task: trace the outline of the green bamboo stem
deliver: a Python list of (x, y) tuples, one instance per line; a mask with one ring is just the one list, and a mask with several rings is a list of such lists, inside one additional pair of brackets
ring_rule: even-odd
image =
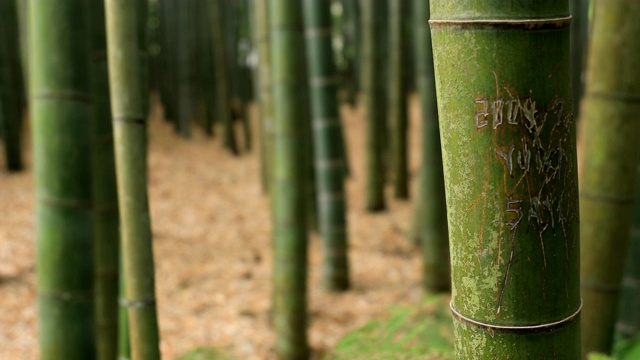
[(226, 57), (224, 22), (222, 15), (224, 10), (224, 0), (211, 0), (214, 59), (216, 86), (216, 104), (218, 116), (223, 127), (222, 141), (224, 146), (233, 154), (238, 154), (238, 148), (233, 125), (233, 121), (230, 105), (231, 94), (230, 85), (228, 78), (228, 72), (230, 68), (227, 62)]
[(206, 114), (205, 132), (210, 136), (214, 136), (214, 127), (216, 115), (215, 110), (215, 80), (213, 70), (214, 67), (211, 25), (211, 2), (204, 0), (199, 0), (200, 10), (199, 18), (200, 20), (200, 26), (198, 30), (201, 36), (199, 44), (200, 54), (201, 52), (200, 72), (203, 80), (201, 86), (202, 93)]
[(596, 1), (592, 37), (590, 46), (584, 109), (582, 120), (583, 160), (581, 169), (580, 198), (582, 257), (581, 285), (584, 303), (582, 337), (584, 354), (593, 351), (610, 352), (612, 343), (612, 334), (616, 317), (624, 266), (624, 260), (628, 244), (628, 232), (632, 224), (633, 204), (640, 123), (633, 120), (640, 107), (637, 100), (640, 96), (640, 60), (636, 55), (640, 53), (640, 42), (636, 36), (640, 31), (640, 23), (631, 20), (640, 16), (640, 3), (632, 0), (616, 1)]
[(570, 11), (572, 15), (571, 34), (571, 51), (572, 73), (572, 85), (574, 101), (574, 116), (579, 119), (581, 101), (584, 91), (583, 73), (585, 66), (586, 51), (588, 30), (588, 10), (589, 0), (570, 0)]
[(309, 86), (313, 131), (314, 160), (317, 189), (318, 219), (320, 233), (323, 243), (323, 284), (329, 291), (341, 291), (349, 288), (349, 276), (346, 214), (346, 201), (344, 187), (344, 163), (340, 145), (342, 129), (338, 103), (337, 90), (339, 79), (333, 56), (331, 45), (331, 15), (328, 1), (323, 0), (303, 0), (306, 39), (307, 61), (309, 72)]
[(22, 89), (23, 89), (21, 75), (19, 57), (20, 52), (18, 40), (18, 32), (17, 13), (15, 0), (0, 0), (0, 13), (3, 17), (0, 21), (0, 130), (4, 142), (6, 166), (9, 171), (19, 171), (23, 168), (21, 145), (21, 118), (23, 98)]
[(302, 3), (298, 0), (270, 0), (269, 7), (271, 70), (272, 77), (274, 134), (273, 158), (273, 187), (274, 263), (274, 324), (276, 336), (275, 350), (279, 359), (308, 359), (306, 288), (307, 284), (307, 205), (305, 199), (307, 195), (306, 184), (305, 143), (303, 134), (306, 108), (306, 84), (304, 68), (304, 43), (302, 13)]
[(194, 63), (193, 54), (195, 45), (193, 40), (195, 27), (190, 9), (193, 5), (193, 1), (179, 1), (177, 4), (177, 14), (179, 27), (177, 29), (177, 53), (178, 65), (177, 69), (178, 79), (178, 112), (177, 121), (179, 134), (183, 137), (188, 139), (191, 135), (190, 125), (195, 116), (195, 97), (194, 88), (195, 76), (193, 67)]
[(542, 0), (535, 3), (516, 0), (485, 0), (471, 1), (431, 0), (431, 26), (442, 146), (452, 270), (452, 310), (454, 315), (455, 353), (458, 359), (537, 359), (552, 356), (559, 359), (580, 359), (580, 319), (578, 207), (575, 125), (573, 116), (569, 46), (570, 20), (567, 0)]
[(118, 309), (118, 360), (127, 360), (131, 359), (131, 351), (130, 332), (129, 325), (128, 308), (126, 303), (127, 299), (126, 292), (126, 276), (124, 272), (122, 251), (120, 251), (119, 258), (119, 282), (118, 286), (119, 290)]
[(30, 66), (30, 80), (35, 189), (36, 197), (36, 234), (37, 252), (36, 257), (40, 354), (42, 360), (76, 360), (94, 359), (96, 354), (93, 291), (93, 243), (92, 198), (92, 157), (91, 100), (89, 78), (89, 56), (86, 2), (81, 0), (39, 0), (37, 6), (29, 6)]
[(97, 358), (103, 360), (111, 360), (117, 358), (118, 320), (118, 272), (119, 234), (118, 208), (114, 152), (109, 93), (108, 70), (106, 55), (106, 37), (104, 4), (100, 1), (90, 8), (91, 58), (91, 89), (93, 101), (93, 195), (94, 212), (95, 302)]
[(140, 66), (140, 86), (142, 94), (141, 96), (144, 116), (149, 114), (149, 65), (148, 42), (148, 2), (151, 0), (135, 0), (137, 4), (137, 24), (138, 46)]
[(29, 96), (28, 85), (29, 82), (28, 77), (28, 23), (27, 19), (28, 15), (28, 0), (15, 0), (16, 4), (18, 27), (18, 37), (20, 52), (19, 58), (21, 65), (22, 82), (24, 89), (25, 102), (27, 101)]
[(640, 171), (640, 164), (636, 164), (636, 168), (635, 199), (633, 213), (633, 224), (629, 236), (629, 247), (621, 292), (617, 321), (615, 326), (614, 339), (614, 344), (620, 341), (631, 340), (640, 334), (640, 286), (640, 262), (637, 261), (640, 255), (640, 202), (638, 198), (640, 195), (640, 176), (637, 175)]
[(407, 38), (404, 21), (408, 0), (389, 0), (389, 42), (388, 103), (388, 121), (391, 126), (391, 162), (393, 177), (393, 185), (395, 199), (409, 199), (408, 158), (408, 114), (407, 91), (406, 46)]
[(152, 241), (147, 190), (146, 128), (140, 80), (140, 65), (137, 28), (137, 14), (136, 3), (128, 0), (105, 0), (107, 31), (109, 74), (115, 146), (119, 208), (121, 228), (123, 261), (125, 277), (126, 297), (124, 301), (128, 308), (132, 360), (151, 360), (160, 358), (156, 303)]
[(438, 114), (434, 73), (431, 34), (428, 22), (430, 15), (429, 9), (424, 0), (414, 0), (415, 32), (415, 57), (417, 83), (421, 106), (421, 130), (422, 134), (421, 153), (421, 168), (419, 178), (419, 190), (414, 212), (413, 235), (422, 249), (423, 261), (423, 285), (426, 290), (437, 292), (449, 290), (450, 284), (449, 248), (444, 181), (442, 166), (441, 144), (438, 123)]
[(386, 113), (385, 108), (384, 76), (382, 72), (384, 65), (384, 57), (388, 54), (381, 40), (384, 33), (383, 27), (385, 12), (384, 1), (372, 0), (361, 0), (362, 50), (362, 77), (361, 82), (365, 112), (366, 134), (366, 209), (372, 212), (385, 210), (384, 187), (384, 143), (382, 135), (386, 127), (385, 122)]
[(263, 190), (268, 193), (271, 189), (270, 180), (272, 177), (273, 140), (272, 95), (272, 90), (270, 64), (270, 40), (268, 17), (268, 0), (255, 0), (255, 6), (258, 55), (258, 81), (259, 91), (258, 95), (259, 107), (258, 105), (261, 143), (261, 173)]

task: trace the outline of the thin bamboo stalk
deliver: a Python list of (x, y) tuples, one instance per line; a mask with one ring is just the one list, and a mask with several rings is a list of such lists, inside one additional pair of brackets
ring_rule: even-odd
[(421, 107), (421, 130), (422, 134), (421, 167), (419, 178), (419, 188), (414, 213), (413, 235), (422, 249), (423, 261), (423, 285), (426, 290), (436, 292), (449, 290), (450, 283), (449, 249), (444, 180), (442, 162), (441, 144), (438, 123), (438, 114), (434, 73), (431, 34), (428, 22), (430, 16), (429, 9), (424, 0), (414, 0), (416, 75)]
[(593, 351), (610, 352), (620, 292), (620, 286), (624, 270), (624, 261), (629, 241), (628, 232), (632, 223), (634, 191), (638, 151), (637, 140), (640, 135), (640, 123), (633, 120), (639, 110), (640, 88), (640, 39), (636, 36), (640, 31), (640, 23), (634, 20), (640, 15), (640, 3), (632, 0), (618, 1), (596, 1), (592, 35), (590, 47), (581, 134), (584, 151), (581, 166), (580, 201), (582, 254), (581, 279), (582, 294), (584, 302), (582, 337), (584, 354)]
[(430, 4), (434, 59), (442, 144), (452, 269), (452, 309), (454, 316), (455, 352), (458, 359), (534, 359), (547, 357), (580, 359), (580, 319), (578, 197), (575, 131), (572, 102), (570, 55), (570, 19), (567, 1), (547, 0), (532, 2), (496, 0), (461, 1), (432, 0)]
[(348, 250), (346, 216), (346, 201), (344, 187), (344, 162), (340, 144), (342, 135), (342, 128), (337, 95), (339, 77), (333, 58), (331, 43), (331, 16), (329, 4), (326, 0), (303, 0), (307, 56), (307, 62), (309, 70), (309, 89), (311, 101), (315, 173), (317, 188), (318, 218), (319, 228), (323, 243), (324, 258), (323, 263), (323, 284), (329, 291), (341, 291), (349, 288)]
[(407, 35), (405, 29), (405, 14), (408, 3), (406, 0), (389, 0), (389, 41), (388, 102), (388, 121), (391, 127), (391, 165), (392, 169), (394, 194), (396, 199), (409, 199), (408, 155), (408, 90), (407, 86), (406, 49)]
[(142, 97), (140, 67), (136, 3), (129, 0), (105, 0), (107, 30), (109, 77), (115, 144), (115, 150), (119, 207), (122, 242), (123, 264), (125, 276), (126, 298), (122, 299), (128, 307), (128, 311), (132, 360), (151, 360), (160, 358), (156, 303), (153, 255), (149, 208), (147, 191), (146, 124)]
[(223, 127), (222, 141), (224, 146), (233, 154), (238, 154), (238, 148), (233, 125), (233, 120), (230, 106), (231, 92), (228, 77), (229, 66), (226, 57), (225, 35), (223, 18), (224, 4), (224, 0), (211, 0), (213, 41), (214, 53), (214, 59), (216, 86), (216, 104), (218, 116)]
[(261, 140), (261, 170), (263, 190), (268, 193), (271, 188), (270, 180), (272, 177), (273, 140), (272, 95), (272, 90), (270, 64), (270, 40), (268, 17), (268, 0), (255, 0), (256, 28), (257, 33), (259, 89), (258, 97), (259, 105), (258, 109), (259, 113), (259, 121), (261, 132), (260, 136)]
[(108, 70), (106, 55), (106, 36), (104, 4), (99, 1), (90, 8), (91, 56), (91, 80), (93, 103), (93, 187), (94, 210), (95, 302), (97, 358), (103, 360), (111, 360), (117, 358), (118, 320), (118, 294), (119, 230), (118, 207), (114, 152), (109, 93)]
[(385, 122), (386, 113), (385, 108), (384, 76), (382, 73), (384, 65), (385, 49), (382, 41), (384, 12), (384, 1), (372, 0), (361, 0), (362, 42), (362, 87), (365, 112), (366, 132), (366, 166), (367, 170), (366, 181), (366, 209), (372, 212), (385, 210), (384, 187), (384, 143), (382, 135), (386, 127)]
[(19, 58), (20, 50), (18, 40), (18, 15), (15, 0), (0, 0), (0, 13), (2, 17), (0, 25), (0, 126), (5, 149), (6, 166), (9, 171), (19, 171), (23, 168), (21, 145), (21, 118), (23, 98), (24, 98)]
[(30, 66), (30, 79), (34, 168), (36, 207), (36, 234), (37, 252), (36, 257), (40, 354), (43, 360), (76, 360), (94, 359), (96, 355), (93, 280), (92, 160), (91, 96), (89, 80), (89, 52), (86, 2), (82, 0), (39, 0), (36, 6), (29, 6)]
[(273, 187), (274, 261), (274, 324), (276, 336), (276, 353), (279, 359), (307, 359), (309, 352), (307, 337), (307, 305), (306, 301), (307, 275), (307, 204), (305, 200), (307, 193), (306, 185), (307, 169), (304, 163), (305, 157), (304, 125), (306, 108), (306, 84), (304, 68), (304, 43), (302, 13), (302, 3), (298, 0), (270, 0), (269, 7), (271, 69), (272, 79), (274, 132)]

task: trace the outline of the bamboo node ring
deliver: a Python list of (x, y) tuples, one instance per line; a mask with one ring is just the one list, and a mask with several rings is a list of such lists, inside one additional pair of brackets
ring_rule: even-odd
[(568, 16), (560, 17), (536, 19), (433, 19), (428, 21), (432, 28), (450, 27), (457, 28), (494, 28), (511, 29), (534, 30), (547, 30), (564, 28), (570, 25), (572, 17)]
[(449, 306), (456, 320), (470, 324), (474, 326), (482, 328), (492, 333), (497, 332), (549, 332), (567, 325), (576, 320), (581, 312), (583, 305), (582, 299), (577, 310), (568, 316), (560, 320), (552, 322), (532, 325), (499, 325), (486, 323), (469, 318), (463, 315), (454, 308), (452, 300), (449, 305)]

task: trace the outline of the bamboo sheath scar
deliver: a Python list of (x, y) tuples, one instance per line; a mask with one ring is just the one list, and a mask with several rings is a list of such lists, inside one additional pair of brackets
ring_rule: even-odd
[(535, 6), (519, 1), (432, 1), (431, 6), (433, 46), (448, 214), (452, 278), (452, 295), (451, 308), (454, 315), (455, 351), (458, 359), (541, 358), (552, 355), (558, 358), (574, 359), (580, 357), (580, 323), (581, 303), (579, 285), (578, 197), (575, 134), (570, 76), (568, 5), (566, 1), (543, 0)]

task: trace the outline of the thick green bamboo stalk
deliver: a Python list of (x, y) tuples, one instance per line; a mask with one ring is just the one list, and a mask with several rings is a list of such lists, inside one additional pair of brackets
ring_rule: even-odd
[(136, 3), (129, 0), (105, 0), (107, 29), (109, 76), (115, 147), (119, 209), (121, 227), (123, 262), (125, 276), (126, 298), (122, 299), (128, 308), (132, 360), (151, 360), (160, 358), (156, 302), (152, 241), (147, 189), (146, 128), (140, 80), (140, 64), (138, 43)]
[(274, 324), (276, 336), (276, 353), (279, 359), (307, 359), (309, 354), (307, 338), (307, 309), (306, 298), (307, 276), (307, 205), (305, 199), (307, 195), (306, 184), (307, 168), (304, 164), (305, 158), (304, 123), (306, 116), (306, 84), (304, 68), (305, 57), (302, 12), (302, 3), (298, 0), (270, 0), (269, 7), (271, 69), (272, 79), (274, 132), (273, 195), (274, 257)]
[(89, 80), (89, 51), (86, 1), (81, 0), (39, 0), (37, 6), (29, 6), (30, 65), (31, 117), (36, 205), (36, 231), (37, 253), (36, 257), (40, 354), (42, 360), (76, 360), (94, 359), (96, 354), (93, 291), (92, 159), (91, 96)]
[(20, 58), (22, 71), (25, 90), (25, 94), (27, 98), (29, 97), (28, 88), (29, 81), (28, 72), (29, 72), (28, 59), (28, 0), (15, 0), (18, 17), (19, 34)]
[(391, 164), (393, 176), (393, 184), (395, 199), (409, 199), (408, 155), (408, 117), (407, 86), (406, 49), (407, 35), (405, 30), (405, 10), (408, 4), (408, 0), (389, 0), (389, 39), (388, 104), (388, 121), (391, 126)]
[(638, 152), (637, 140), (640, 134), (640, 123), (633, 120), (640, 109), (640, 67), (640, 40), (637, 36), (640, 31), (640, 23), (634, 20), (640, 15), (640, 2), (629, 0), (619, 1), (596, 1), (592, 37), (590, 46), (582, 130), (582, 140), (584, 151), (581, 170), (580, 199), (582, 252), (581, 283), (584, 302), (582, 337), (584, 354), (591, 351), (610, 352), (612, 342), (612, 334), (617, 312), (624, 263), (628, 242), (628, 232), (632, 223), (636, 160)]
[(318, 218), (319, 228), (323, 243), (324, 258), (323, 263), (323, 284), (330, 291), (346, 290), (349, 286), (348, 250), (346, 216), (346, 201), (344, 187), (344, 163), (341, 150), (342, 127), (338, 104), (337, 90), (339, 82), (339, 77), (333, 58), (331, 43), (331, 16), (329, 4), (326, 0), (303, 0), (306, 39), (307, 59), (309, 74), (309, 87), (311, 102), (315, 173), (317, 188)]
[(224, 146), (234, 154), (238, 154), (238, 149), (233, 126), (233, 121), (230, 105), (231, 94), (230, 85), (228, 78), (228, 72), (230, 68), (227, 63), (226, 56), (224, 23), (223, 22), (224, 0), (211, 0), (214, 59), (216, 86), (216, 104), (218, 116), (223, 127), (222, 141)]
[(20, 52), (18, 40), (18, 30), (16, 5), (15, 0), (0, 0), (0, 13), (2, 18), (0, 22), (0, 103), (3, 103), (0, 107), (0, 130), (4, 143), (6, 164), (8, 171), (18, 171), (22, 169), (21, 133), (21, 118), (23, 97), (22, 90), (23, 89), (21, 75), (19, 57)]
[(471, 1), (431, 0), (431, 23), (447, 203), (452, 269), (452, 311), (454, 316), (455, 352), (458, 359), (539, 359), (551, 356), (560, 359), (580, 359), (580, 322), (578, 197), (575, 132), (572, 101), (569, 43), (570, 19), (567, 0), (485, 0)]
[(261, 131), (261, 169), (263, 189), (267, 192), (270, 192), (271, 188), (270, 180), (272, 179), (273, 155), (273, 127), (272, 106), (273, 108), (270, 62), (270, 41), (268, 11), (268, 0), (255, 0), (256, 28), (257, 33), (259, 85), (260, 90), (258, 95), (259, 105), (259, 120)]
[(149, 15), (148, 10), (150, 0), (136, 0), (137, 6), (136, 12), (137, 16), (137, 24), (138, 46), (140, 66), (140, 86), (142, 94), (141, 97), (143, 105), (143, 112), (146, 116), (149, 112), (149, 64), (148, 41), (148, 19)]
[(423, 285), (426, 290), (436, 292), (449, 290), (450, 285), (449, 244), (448, 239), (445, 194), (442, 164), (441, 144), (438, 123), (438, 114), (434, 73), (431, 34), (428, 23), (430, 12), (424, 0), (414, 0), (416, 75), (421, 107), (421, 130), (422, 134), (421, 153), (421, 168), (419, 178), (419, 188), (414, 213), (413, 235), (421, 246), (423, 257)]
[(617, 321), (615, 327), (614, 346), (616, 342), (632, 339), (640, 334), (640, 262), (636, 260), (640, 257), (640, 202), (638, 198), (640, 195), (640, 176), (637, 175), (640, 171), (640, 164), (637, 164), (635, 190), (636, 192), (633, 213), (633, 224), (629, 236), (630, 240), (621, 292)]
[(195, 81), (194, 62), (193, 56), (195, 48), (194, 35), (195, 23), (190, 10), (193, 5), (193, 1), (179, 1), (177, 4), (178, 10), (177, 14), (179, 26), (177, 29), (177, 44), (176, 48), (178, 63), (177, 71), (178, 77), (178, 112), (177, 120), (179, 132), (182, 137), (187, 138), (191, 136), (190, 124), (195, 117), (196, 108), (194, 86)]
[(130, 335), (129, 322), (126, 292), (126, 274), (124, 273), (123, 258), (122, 250), (120, 251), (119, 258), (119, 289), (118, 312), (118, 360), (127, 360), (131, 359), (131, 348)]
[(118, 320), (118, 291), (119, 228), (117, 191), (109, 93), (108, 70), (106, 55), (106, 36), (104, 4), (98, 0), (90, 9), (91, 55), (91, 81), (93, 100), (93, 187), (94, 210), (95, 302), (97, 358), (103, 360), (111, 360), (117, 358)]
[(366, 134), (366, 166), (367, 170), (366, 185), (366, 209), (373, 212), (385, 209), (384, 188), (384, 142), (382, 136), (385, 126), (386, 111), (385, 106), (384, 76), (382, 73), (384, 65), (384, 57), (388, 54), (381, 40), (384, 33), (383, 27), (385, 14), (385, 2), (377, 0), (361, 0), (362, 50), (362, 87), (365, 112)]

